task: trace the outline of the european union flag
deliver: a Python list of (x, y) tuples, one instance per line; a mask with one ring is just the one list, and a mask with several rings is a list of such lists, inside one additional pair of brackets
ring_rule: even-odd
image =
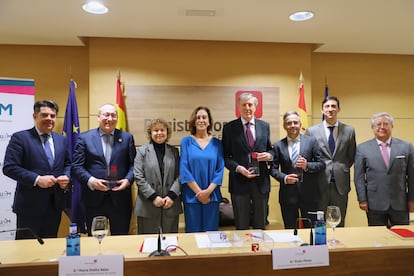
[[(75, 93), (76, 83), (71, 79), (68, 99), (66, 109), (63, 128), (63, 133), (67, 138), (71, 161), (76, 143), (78, 138), (80, 134), (80, 128), (77, 103)], [(85, 223), (84, 209), (81, 200), (81, 188), (80, 183), (73, 176), (71, 180), (72, 184), (72, 193), (67, 193), (67, 203), (70, 216), (72, 222), (76, 222), (78, 226), (79, 231), (86, 234)]]

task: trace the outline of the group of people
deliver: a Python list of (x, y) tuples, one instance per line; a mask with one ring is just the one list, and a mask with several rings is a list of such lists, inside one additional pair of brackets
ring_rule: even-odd
[[(184, 211), (185, 232), (215, 231), (219, 229), (219, 208), (222, 200), (221, 189), (225, 167), (228, 171), (229, 189), (234, 215), (235, 229), (242, 230), (250, 228), (265, 229), (269, 212), (270, 176), (280, 183), (279, 202), (285, 228), (298, 228), (298, 219), (305, 218), (314, 221), (312, 214), (319, 210), (326, 210), (328, 205), (337, 205), (342, 213), (340, 226), (344, 226), (350, 188), (350, 169), (354, 164), (354, 180), (360, 208), (366, 212), (369, 225), (382, 225), (409, 224), (409, 212), (414, 212), (414, 149), (411, 143), (392, 137), (393, 117), (384, 112), (373, 115), (370, 122), (375, 138), (356, 146), (355, 129), (339, 121), (340, 103), (337, 97), (329, 96), (323, 100), (321, 110), (325, 120), (308, 128), (305, 134), (301, 134), (302, 123), (299, 114), (293, 110), (283, 114), (283, 127), (286, 132), (286, 137), (272, 145), (270, 138), (270, 125), (254, 116), (259, 101), (252, 93), (242, 93), (237, 100), (240, 117), (224, 125), (221, 141), (212, 135), (213, 118), (210, 109), (204, 106), (197, 107), (192, 113), (189, 121), (190, 135), (181, 138), (180, 150), (168, 143), (172, 130), (168, 122), (160, 118), (152, 120), (146, 127), (148, 143), (136, 148), (133, 136), (127, 132), (116, 129), (118, 114), (114, 105), (106, 104), (100, 107), (98, 113), (98, 128), (81, 133), (75, 147), (72, 160), (65, 137), (53, 131), (59, 106), (51, 100), (37, 101), (34, 105), (34, 128), (13, 133), (6, 151), (3, 169), (4, 174), (17, 181), (13, 210), (17, 216), (17, 228), (29, 228), (37, 235), (44, 238), (56, 237), (63, 209), (64, 193), (69, 190), (71, 178), (75, 177), (81, 185), (86, 225), (89, 235), (93, 218), (102, 215), (109, 218), (111, 235), (124, 235), (129, 233), (131, 212), (137, 216), (138, 234), (158, 233), (160, 229), (166, 233), (178, 232), (179, 216)], [(135, 182), (138, 188), (135, 206), (132, 201), (131, 186)], [(17, 232), (16, 239), (30, 238), (31, 233)]]

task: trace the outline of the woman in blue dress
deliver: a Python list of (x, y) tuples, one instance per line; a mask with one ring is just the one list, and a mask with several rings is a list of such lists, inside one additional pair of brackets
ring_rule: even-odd
[(184, 207), (185, 227), (186, 232), (194, 232), (217, 231), (219, 224), (219, 205), (222, 199), (220, 188), (222, 183), (224, 168), (224, 162), (222, 144), (220, 140), (212, 136), (211, 132), (213, 121), (209, 108), (201, 106), (195, 109), (192, 114), (189, 123), (190, 131), (191, 135), (182, 138), (181, 142), (180, 165), (180, 175), (182, 186), (182, 199)]

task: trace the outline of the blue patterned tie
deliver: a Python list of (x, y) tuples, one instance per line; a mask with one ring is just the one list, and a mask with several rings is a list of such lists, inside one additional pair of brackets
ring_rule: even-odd
[(295, 138), (293, 141), (292, 139), (292, 143), (291, 156), (292, 164), (295, 165), (298, 158), (299, 153), (298, 146), (298, 142)]
[(51, 149), (51, 145), (49, 141), (50, 134), (42, 134), (43, 139), (44, 143), (44, 150), (46, 154), (48, 161), (48, 162), (51, 168), (53, 166), (54, 160), (53, 154)]
[(332, 156), (335, 150), (335, 141), (333, 135), (333, 131), (335, 127), (336, 126), (328, 126), (328, 128), (330, 132), (330, 134), (328, 140), (328, 141), (329, 146)]

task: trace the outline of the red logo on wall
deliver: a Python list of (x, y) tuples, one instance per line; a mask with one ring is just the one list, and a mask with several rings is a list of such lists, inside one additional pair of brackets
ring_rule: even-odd
[(241, 94), (245, 93), (249, 93), (254, 95), (258, 100), (258, 104), (256, 108), (255, 114), (254, 114), (256, 118), (261, 118), (263, 114), (262, 93), (261, 91), (255, 91), (243, 90), (239, 90), (241, 91), (237, 91), (235, 95), (235, 103), (236, 117), (240, 117), (240, 111), (238, 105), (238, 99)]

